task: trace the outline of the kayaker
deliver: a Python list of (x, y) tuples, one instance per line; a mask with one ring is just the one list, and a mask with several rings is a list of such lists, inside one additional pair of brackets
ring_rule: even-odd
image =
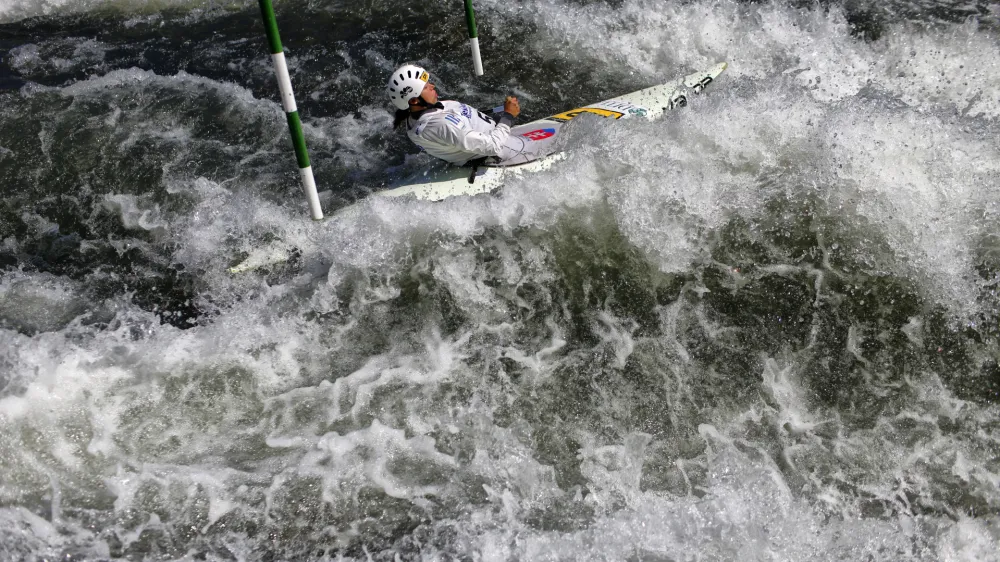
[(440, 100), (435, 85), (429, 81), (429, 73), (419, 66), (408, 64), (396, 70), (388, 81), (387, 91), (396, 109), (394, 129), (405, 124), (409, 139), (430, 155), (460, 166), (483, 162), (486, 158), (494, 157), (498, 160), (504, 160), (519, 153), (524, 142), (511, 143), (519, 148), (507, 147), (512, 124), (520, 111), (519, 103), (516, 97), (508, 96), (504, 101), (503, 112), (491, 117), (459, 101)]

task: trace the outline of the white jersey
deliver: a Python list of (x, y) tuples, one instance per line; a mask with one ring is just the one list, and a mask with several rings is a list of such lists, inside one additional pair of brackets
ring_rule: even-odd
[(407, 119), (407, 132), (409, 139), (430, 155), (454, 164), (462, 165), (473, 159), (491, 156), (504, 160), (517, 155), (524, 146), (523, 139), (511, 138), (509, 118), (496, 122), (480, 112), (460, 102), (448, 100), (440, 102), (445, 109), (433, 108), (423, 111), (417, 119)]

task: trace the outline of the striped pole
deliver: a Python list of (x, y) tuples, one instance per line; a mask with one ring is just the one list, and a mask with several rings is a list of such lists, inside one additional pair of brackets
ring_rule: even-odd
[(265, 26), (273, 64), (278, 81), (283, 108), (285, 112), (295, 152), (303, 188), (310, 208), (312, 219), (317, 220), (324, 219), (310, 163), (300, 120), (284, 55), (271, 0), (258, 0)]
[(472, 0), (464, 0), (466, 17), (474, 67), (475, 76), (482, 76), (484, 72), (480, 52), (476, 22), (472, 4)]

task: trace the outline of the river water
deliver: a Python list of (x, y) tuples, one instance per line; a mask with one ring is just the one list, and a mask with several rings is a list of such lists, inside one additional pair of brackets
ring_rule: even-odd
[[(256, 3), (240, 0), (5, 0), (0, 6), (0, 492), (0, 560), (927, 560), (1000, 561), (1000, 3), (937, 0), (816, 2), (476, 0), (486, 76), (472, 77), (460, 3), (316, 0), (275, 3), (327, 221), (308, 219)], [(430, 69), (443, 95), (487, 108), (513, 92), (528, 120), (647, 86), (726, 60), (731, 66), (704, 94), (658, 121), (611, 122), (584, 115), (567, 130), (568, 158), (545, 172), (508, 182), (501, 194), (430, 203), (370, 197), (397, 176), (427, 163), (391, 125), (382, 85), (395, 65), (414, 60)], [(298, 248), (290, 263), (234, 277), (225, 268), (274, 240)]]

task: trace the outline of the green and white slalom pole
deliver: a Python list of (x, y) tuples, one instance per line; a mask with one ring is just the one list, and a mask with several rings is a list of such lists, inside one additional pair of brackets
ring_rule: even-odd
[(301, 123), (296, 104), (279, 34), (271, 0), (258, 0), (264, 22), (275, 72), (278, 81), (283, 108), (285, 112), (295, 152), (303, 187), (310, 209), (311, 215), (314, 220), (320, 220), (324, 217), (320, 204), (316, 186), (306, 147)]
[(464, 0), (466, 17), (467, 21), (475, 75), (482, 76), (484, 72), (480, 52), (476, 22), (471, 0)]

